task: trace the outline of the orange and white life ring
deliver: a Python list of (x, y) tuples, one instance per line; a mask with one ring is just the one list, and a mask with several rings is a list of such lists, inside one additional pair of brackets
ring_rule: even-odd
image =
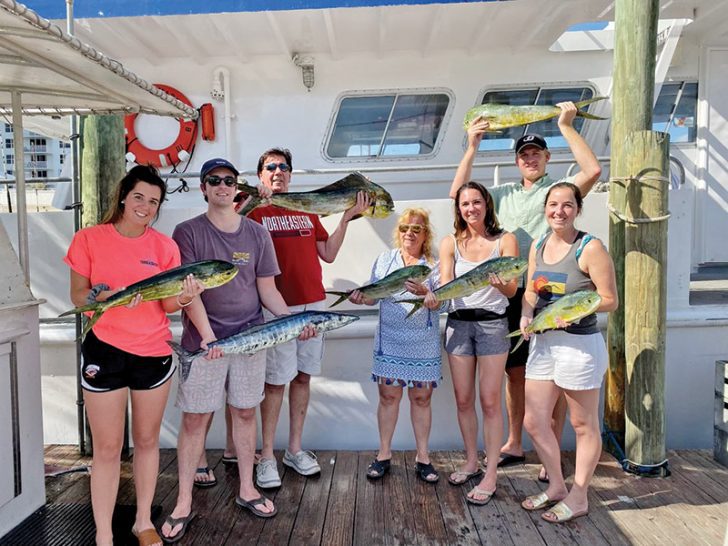
[[(198, 125), (196, 120), (187, 120), (183, 118), (178, 118), (179, 130), (176, 140), (168, 147), (161, 149), (151, 149), (144, 146), (138, 138), (135, 132), (135, 122), (138, 114), (131, 114), (126, 116), (124, 121), (127, 156), (129, 160), (141, 165), (151, 165), (157, 168), (175, 166), (182, 161), (188, 159), (196, 142)], [(161, 84), (153, 84), (158, 88), (189, 106), (193, 106), (188, 98), (178, 90), (170, 86)]]

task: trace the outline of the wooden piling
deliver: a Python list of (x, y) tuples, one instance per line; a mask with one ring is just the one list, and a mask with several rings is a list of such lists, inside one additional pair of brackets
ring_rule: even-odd
[(669, 169), (669, 134), (651, 131), (637, 131), (628, 135), (625, 142), (625, 162), (631, 177), (626, 181), (625, 242), (625, 282), (624, 295), (626, 380), (625, 403), (625, 443), (627, 459), (639, 465), (658, 465), (665, 461), (665, 399), (664, 395), (667, 283), (667, 232)]
[(125, 145), (123, 117), (112, 115), (90, 116), (84, 118), (82, 126), (81, 193), (83, 205), (82, 226), (86, 227), (99, 223), (108, 209), (111, 202), (116, 184), (125, 175)]
[[(659, 0), (617, 0), (615, 8), (615, 36), (610, 175), (611, 179), (609, 201), (610, 207), (620, 213), (625, 211), (626, 189), (622, 179), (630, 175), (625, 160), (626, 138), (631, 132), (650, 129), (653, 111), (655, 59)], [(605, 382), (604, 424), (620, 448), (624, 448), (625, 421), (624, 412), (625, 366), (625, 306), (621, 306), (609, 316), (607, 339), (610, 363)], [(609, 250), (615, 265), (619, 301), (624, 302), (625, 270), (624, 260), (625, 246), (625, 223), (616, 215), (611, 213), (609, 223)], [(619, 452), (611, 442), (607, 442), (604, 447), (617, 456)]]

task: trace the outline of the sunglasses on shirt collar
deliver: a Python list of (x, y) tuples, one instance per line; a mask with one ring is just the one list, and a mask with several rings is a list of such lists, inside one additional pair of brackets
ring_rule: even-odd
[(283, 172), (288, 172), (291, 168), (289, 164), (283, 162), (279, 163), (272, 162), (267, 164), (263, 167), (268, 171), (273, 172), (278, 168)]
[(229, 187), (233, 187), (236, 186), (237, 182), (236, 178), (232, 176), (228, 176), (222, 177), (214, 175), (210, 175), (205, 179), (205, 183), (213, 187), (219, 186), (222, 183)]

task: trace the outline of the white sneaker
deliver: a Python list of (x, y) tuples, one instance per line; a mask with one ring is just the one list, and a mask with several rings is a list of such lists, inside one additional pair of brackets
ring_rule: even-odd
[(277, 468), (277, 464), (275, 458), (273, 459), (261, 458), (258, 462), (256, 469), (256, 484), (262, 489), (281, 487), (281, 480)]
[(294, 455), (292, 454), (286, 449), (283, 459), (283, 464), (290, 467), (303, 476), (310, 476), (321, 472), (321, 469), (317, 461), (316, 455), (310, 451), (300, 451)]

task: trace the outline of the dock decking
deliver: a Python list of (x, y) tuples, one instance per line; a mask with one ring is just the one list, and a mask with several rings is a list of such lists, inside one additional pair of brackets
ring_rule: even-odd
[[(462, 452), (434, 452), (432, 462), (441, 471), (441, 479), (435, 487), (418, 480), (413, 472), (414, 452), (395, 452), (391, 471), (382, 481), (368, 482), (364, 473), (375, 452), (317, 451), (322, 470), (320, 477), (303, 478), (279, 463), (283, 487), (265, 492), (277, 504), (278, 516), (265, 521), (239, 509), (234, 502), (238, 470), (223, 466), (220, 451), (209, 451), (209, 461), (220, 483), (210, 489), (194, 489), (194, 508), (198, 515), (180, 545), (229, 545), (250, 544), (273, 545), (478, 545), (482, 544), (519, 545), (605, 544), (615, 545), (723, 545), (728, 531), (728, 469), (715, 462), (709, 451), (670, 451), (669, 458), (672, 475), (665, 479), (641, 478), (624, 473), (611, 456), (604, 454), (592, 481), (589, 515), (559, 526), (540, 520), (540, 512), (530, 513), (520, 508), (519, 503), (527, 495), (539, 492), (545, 486), (535, 480), (539, 467), (532, 452), (525, 463), (499, 470), (498, 489), (493, 501), (484, 507), (467, 505), (464, 497), (470, 486), (455, 487), (448, 484), (445, 476), (462, 462)], [(46, 480), (47, 505), (82, 504), (90, 511), (88, 473), (71, 473)], [(177, 488), (176, 451), (162, 450), (155, 504), (161, 506), (158, 525), (174, 506)], [(47, 446), (46, 464), (72, 466), (91, 463), (89, 458), (80, 457), (75, 446)], [(135, 503), (130, 460), (124, 461), (118, 503), (125, 506)], [(564, 466), (567, 476), (573, 474), (574, 452), (564, 453)], [(80, 544), (70, 535), (67, 544)]]

